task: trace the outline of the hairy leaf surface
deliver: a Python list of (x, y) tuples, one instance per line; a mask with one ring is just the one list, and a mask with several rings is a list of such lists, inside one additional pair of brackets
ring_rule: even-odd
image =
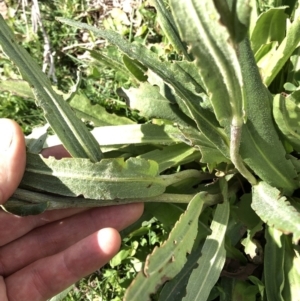
[[(228, 129), (234, 116), (237, 122), (242, 123), (243, 113), (242, 76), (237, 56), (232, 42), (230, 43), (231, 36), (228, 30), (222, 23), (221, 17), (218, 12), (213, 1), (197, 1), (190, 0), (186, 1), (171, 1), (171, 7), (175, 15), (175, 19), (179, 28), (182, 38), (191, 46), (191, 50), (196, 59), (196, 63), (211, 100), (217, 118), (220, 124)], [(191, 18), (185, 18), (188, 14)]]
[(183, 301), (206, 301), (213, 287), (216, 283), (219, 277), (225, 261), (226, 253), (224, 245), (225, 241), (225, 234), (229, 217), (229, 203), (227, 197), (227, 182), (222, 180), (221, 184), (224, 203), (218, 205), (214, 214), (213, 220), (210, 227), (212, 231), (211, 235), (208, 236), (205, 241), (202, 250), (202, 255), (197, 262), (198, 263), (198, 267), (192, 271), (187, 287), (187, 294), (183, 299)]
[(187, 259), (187, 253), (191, 252), (197, 232), (198, 224), (198, 218), (205, 200), (205, 193), (198, 193), (191, 201), (188, 206), (187, 210), (183, 213), (171, 232), (168, 238), (161, 247), (155, 248), (152, 254), (147, 257), (143, 273), (141, 271), (126, 292), (124, 301), (137, 301), (139, 300), (150, 301), (150, 294), (155, 293), (162, 284), (168, 280), (172, 279), (183, 267)]
[(264, 276), (266, 291), (267, 300), (282, 301), (288, 301), (285, 299), (283, 299), (282, 292), (284, 285), (285, 280), (284, 269), (285, 245), (285, 241), (282, 232), (270, 227), (267, 227), (265, 236), (267, 242), (265, 247), (264, 256)]
[(102, 158), (102, 154), (99, 145), (83, 123), (77, 119), (69, 105), (63, 100), (61, 96), (54, 92), (52, 88), (49, 80), (37, 64), (24, 49), (17, 44), (13, 35), (0, 14), (0, 43), (6, 53), (15, 63), (19, 69), (24, 79), (28, 81), (32, 88), (36, 97), (36, 102), (38, 106), (41, 106), (45, 113), (45, 117), (66, 148), (72, 156), (82, 158), (89, 158), (91, 161), (96, 162)]
[(130, 43), (114, 32), (101, 30), (89, 25), (63, 18), (58, 18), (59, 21), (75, 27), (92, 31), (95, 35), (100, 36), (106, 39), (111, 43), (118, 46), (121, 50), (130, 57), (139, 61), (158, 75), (173, 89), (181, 100), (178, 104), (187, 115), (195, 121), (200, 131), (227, 157), (229, 157), (229, 151), (228, 147), (229, 143), (228, 139), (225, 134), (219, 126), (214, 114), (208, 110), (203, 109), (200, 104), (203, 101), (201, 97), (195, 93), (194, 80), (179, 64), (173, 63), (175, 64), (160, 61), (155, 54), (142, 45)]
[[(176, 128), (170, 125), (161, 126), (153, 124), (131, 124), (129, 125), (105, 126), (94, 128), (91, 132), (95, 138), (101, 146), (109, 146), (133, 144), (173, 144), (177, 142), (181, 142), (181, 135), (180, 131)], [(58, 136), (54, 135), (48, 137), (45, 142), (44, 147), (49, 147), (61, 144)]]
[(128, 97), (128, 103), (130, 108), (134, 109), (139, 111), (141, 116), (144, 116), (150, 119), (153, 118), (159, 118), (169, 120), (181, 124), (187, 124), (192, 122), (179, 108), (177, 103), (173, 103), (160, 94), (160, 91), (158, 87), (153, 86), (148, 83), (141, 83), (139, 87), (137, 88), (132, 87), (128, 89), (122, 89)]
[(164, 32), (178, 53), (182, 53), (187, 60), (190, 61), (192, 60), (190, 55), (188, 54), (186, 45), (181, 41), (177, 28), (172, 15), (167, 9), (163, 1), (161, 0), (150, 0), (150, 3), (155, 7), (157, 11), (158, 21)]
[(262, 220), (270, 226), (275, 228), (281, 231), (286, 234), (293, 234), (293, 241), (296, 243), (300, 238), (300, 213), (287, 201), (286, 197), (280, 195), (280, 191), (265, 182), (261, 182), (256, 185), (252, 187), (253, 193), (252, 203), (252, 207)]
[(86, 198), (107, 200), (157, 196), (161, 194), (165, 191), (165, 185), (163, 180), (158, 177), (158, 166), (156, 162), (142, 159), (131, 158), (126, 161), (122, 158), (116, 159), (104, 159), (97, 163), (92, 163), (86, 159), (65, 158), (58, 161), (52, 157), (48, 159), (42, 158), (41, 156), (27, 153), (27, 163), (25, 173), (21, 185), (24, 187), (30, 187), (36, 189), (61, 195), (74, 197), (82, 195)]
[(105, 108), (97, 104), (93, 106), (89, 100), (84, 93), (79, 92), (74, 96), (70, 102), (71, 107), (75, 110), (77, 116), (86, 120), (93, 122), (94, 127), (95, 126), (121, 125), (124, 124), (133, 124), (134, 122), (128, 118), (120, 116), (118, 116), (115, 114), (108, 113)]
[(267, 182), (271, 185), (283, 189), (283, 193), (290, 194), (296, 189), (298, 185), (295, 180), (297, 175), (291, 162), (286, 159), (286, 152), (280, 140), (274, 124), (272, 113), (272, 97), (270, 93), (263, 84), (251, 50), (249, 40), (245, 40), (239, 44), (239, 57), (244, 80), (244, 86), (246, 101), (247, 120), (242, 129), (242, 134), (240, 148), (240, 154), (246, 164), (263, 180)]
[(300, 90), (294, 92), (287, 97), (285, 97), (279, 94), (274, 97), (273, 108), (273, 113), (275, 121), (278, 127), (284, 136), (291, 144), (295, 150), (300, 151)]

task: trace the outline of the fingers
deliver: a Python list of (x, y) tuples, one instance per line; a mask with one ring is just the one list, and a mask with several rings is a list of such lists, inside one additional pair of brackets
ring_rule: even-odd
[(61, 210), (57, 210), (47, 211), (39, 215), (22, 217), (10, 214), (0, 210), (0, 216), (1, 224), (5, 225), (0, 232), (0, 247), (13, 241), (29, 232), (33, 229), (55, 221), (77, 214), (80, 212), (87, 210), (88, 209), (65, 209)]
[(25, 168), (26, 157), (25, 150), (25, 142), (23, 134), (19, 126), (15, 122), (8, 119), (0, 119), (0, 204), (3, 204), (13, 193), (19, 184), (23, 175)]
[(8, 301), (6, 291), (6, 285), (3, 277), (1, 275), (0, 277), (0, 300), (4, 301)]
[(25, 301), (29, 300), (34, 301), (43, 301), (60, 292), (83, 277), (91, 273), (102, 266), (112, 258), (117, 252), (120, 246), (120, 237), (117, 231), (113, 229), (103, 229), (87, 237), (64, 251), (52, 256), (39, 260), (5, 279), (7, 291), (8, 299), (11, 300)]
[(0, 248), (0, 275), (7, 276), (24, 267), (41, 258), (53, 255), (64, 250), (73, 244), (102, 228), (111, 227), (120, 231), (135, 221), (141, 216), (143, 209), (143, 204), (130, 204), (126, 205), (115, 206), (91, 209), (68, 218), (51, 223), (33, 230), (25, 236), (10, 243)]

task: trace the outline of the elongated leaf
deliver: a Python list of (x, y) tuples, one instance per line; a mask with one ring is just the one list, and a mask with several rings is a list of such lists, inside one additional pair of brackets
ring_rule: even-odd
[[(213, 106), (216, 117), (221, 125), (229, 130), (233, 116), (236, 124), (242, 124), (243, 114), (242, 76), (236, 52), (233, 44), (230, 40), (231, 36), (228, 29), (222, 24), (220, 15), (215, 6), (214, 1), (196, 1), (192, 0), (184, 1), (174, 1), (170, 2), (182, 39), (186, 41), (191, 47), (191, 51), (196, 59), (196, 63), (198, 67)], [(190, 14), (190, 18), (185, 17)]]
[(284, 268), (285, 278), (285, 285), (282, 293), (284, 301), (299, 301), (300, 281), (300, 258), (299, 249), (297, 253), (296, 248), (292, 244), (290, 237), (286, 236), (284, 237), (285, 243), (284, 242), (285, 250), (284, 254), (285, 256)]
[(284, 136), (291, 144), (295, 150), (300, 151), (300, 107), (299, 103), (300, 99), (300, 90), (293, 93), (287, 97), (285, 97), (279, 94), (274, 97), (273, 108), (273, 113), (275, 121), (278, 127)]
[(149, 161), (141, 159), (131, 158), (124, 163), (124, 159), (104, 159), (97, 163), (92, 163), (88, 160), (84, 159), (72, 159), (68, 158), (57, 160), (53, 158), (45, 159), (38, 155), (28, 153), (25, 173), (21, 185), (49, 192), (66, 196), (77, 196), (82, 195), (87, 198), (108, 200), (130, 198), (157, 196), (163, 193), (165, 189), (164, 181), (158, 177), (158, 165), (153, 161)]
[(172, 16), (165, 6), (164, 2), (161, 0), (151, 0), (150, 2), (156, 9), (157, 13), (158, 21), (163, 30), (165, 35), (166, 35), (170, 42), (174, 47), (177, 52), (182, 53), (187, 60), (190, 61), (192, 60), (190, 55), (188, 54), (186, 45), (182, 42), (179, 35), (178, 30)]
[(286, 26), (286, 20), (287, 16), (285, 13), (286, 6), (282, 7), (277, 7), (271, 8), (265, 12), (260, 15), (256, 21), (255, 26), (251, 35), (251, 42), (253, 51), (256, 55), (256, 53), (262, 45), (277, 41), (278, 43), (277, 45), (281, 43), (285, 36)]
[(33, 129), (31, 134), (26, 137), (26, 147), (28, 152), (37, 154), (41, 152), (43, 148), (43, 146), (48, 135), (47, 131), (49, 127), (49, 125), (48, 124), (44, 125), (44, 126), (36, 128)]
[(216, 8), (221, 16), (222, 20), (222, 24), (226, 26), (231, 36), (232, 40), (237, 43), (243, 40), (247, 34), (249, 26), (250, 20), (250, 16), (251, 8), (250, 1), (239, 0), (235, 1), (221, 1), (213, 0), (214, 4)]
[(239, 44), (239, 58), (242, 69), (244, 81), (244, 88), (246, 99), (247, 122), (243, 127), (240, 148), (240, 154), (246, 164), (263, 180), (267, 182), (271, 185), (278, 188), (283, 189), (283, 193), (290, 194), (296, 189), (298, 185), (294, 180), (297, 176), (291, 161), (286, 159), (286, 152), (278, 136), (273, 119), (271, 106), (272, 100), (272, 96), (263, 84), (250, 47), (249, 41), (246, 39)]
[(182, 300), (186, 293), (186, 287), (191, 273), (193, 269), (195, 269), (198, 265), (197, 261), (201, 255), (201, 250), (203, 245), (201, 244), (196, 251), (192, 252), (188, 257), (187, 262), (179, 274), (176, 275), (176, 277), (164, 285), (159, 297), (159, 301), (167, 301)]
[(253, 192), (252, 207), (262, 220), (270, 226), (275, 228), (281, 231), (286, 234), (293, 234), (293, 241), (296, 243), (300, 238), (300, 213), (287, 201), (286, 197), (280, 196), (281, 195), (279, 190), (271, 186), (265, 182), (261, 182), (252, 188)]
[(147, 80), (147, 76), (145, 74), (147, 70), (147, 68), (142, 65), (139, 61), (130, 59), (128, 56), (124, 55), (123, 58), (123, 62), (129, 72), (138, 80), (142, 82), (146, 81)]
[(20, 216), (37, 215), (43, 213), (49, 206), (49, 202), (42, 202), (38, 204), (25, 203), (21, 202), (17, 199), (11, 198), (10, 201), (3, 205), (1, 205), (1, 207), (4, 211)]
[(285, 280), (284, 273), (284, 267), (285, 247), (284, 240), (282, 232), (270, 227), (267, 227), (265, 236), (267, 241), (265, 248), (264, 255), (264, 276), (266, 291), (266, 295), (268, 300), (281, 301), (288, 301), (282, 297), (282, 292), (284, 285)]
[(108, 113), (105, 108), (99, 105), (92, 105), (88, 98), (82, 92), (78, 92), (72, 99), (70, 102), (71, 107), (76, 110), (76, 115), (81, 118), (84, 118), (85, 120), (92, 121), (95, 127), (96, 126), (118, 125), (127, 124), (133, 124), (134, 122), (126, 117), (118, 116), (115, 114)]
[(122, 55), (118, 52), (116, 47), (114, 46), (108, 46), (105, 52), (103, 51), (99, 51), (88, 49), (84, 49), (90, 53), (90, 55), (96, 62), (114, 69), (115, 71), (120, 72), (126, 76), (132, 76), (132, 75), (124, 65), (122, 58)]
[[(243, 79), (238, 57), (237, 45), (228, 27), (224, 26), (224, 16), (219, 13), (217, 6), (221, 11), (222, 6), (215, 5), (215, 1), (197, 1), (193, 0), (183, 1), (174, 1), (170, 2), (183, 40), (187, 41), (195, 58), (200, 73), (207, 90), (208, 95), (212, 104), (215, 115), (220, 124), (224, 129), (230, 139), (230, 158), (237, 170), (253, 185), (256, 181), (252, 174), (246, 168), (239, 154), (239, 150), (242, 126), (246, 118), (245, 101), (243, 87)], [(241, 13), (241, 20), (232, 26), (245, 27), (240, 22), (250, 18), (250, 10), (249, 1), (236, 2), (236, 6), (232, 11)], [(245, 29), (235, 30), (235, 38), (239, 41)], [(239, 16), (232, 15), (234, 20), (238, 20)], [(190, 22), (190, 18), (186, 18), (187, 14), (191, 16), (192, 22)], [(226, 157), (228, 155), (221, 150)]]
[(300, 39), (300, 7), (298, 7), (295, 14), (293, 22), (289, 27), (287, 31), (286, 36), (281, 43), (277, 49), (275, 53), (270, 53), (268, 63), (266, 67), (262, 69), (262, 75), (263, 83), (267, 86), (269, 86), (288, 60), (294, 51), (299, 45)]
[(138, 157), (149, 160), (153, 160), (157, 162), (159, 166), (159, 173), (171, 167), (176, 166), (190, 162), (196, 160), (200, 160), (201, 156), (201, 153), (187, 145), (179, 143), (179, 144), (172, 145), (165, 147), (161, 150), (156, 150), (143, 154)]
[(53, 91), (49, 80), (36, 63), (24, 49), (17, 44), (10, 30), (0, 14), (0, 43), (3, 49), (10, 58), (12, 59), (19, 69), (23, 77), (28, 81), (32, 88), (36, 97), (36, 102), (38, 106), (41, 106), (45, 113), (45, 117), (66, 148), (73, 157), (88, 158), (95, 163), (102, 158), (102, 154), (97, 142), (82, 122), (77, 119), (69, 105), (58, 94)]
[(139, 61), (158, 75), (173, 89), (181, 101), (177, 103), (186, 114), (195, 121), (200, 131), (227, 157), (229, 157), (229, 151), (228, 147), (229, 143), (225, 133), (220, 129), (213, 113), (208, 110), (203, 109), (200, 104), (203, 100), (200, 96), (194, 93), (195, 87), (193, 78), (178, 64), (174, 63), (161, 62), (155, 54), (142, 45), (132, 44), (125, 40), (119, 35), (114, 32), (101, 30), (86, 24), (62, 18), (57, 19), (62, 22), (78, 28), (89, 30), (98, 36), (100, 36), (106, 39), (111, 43), (118, 46), (121, 50), (130, 57)]
[(180, 130), (183, 136), (182, 141), (188, 144), (189, 145), (194, 147), (200, 151), (202, 155), (201, 162), (206, 163), (208, 163), (209, 170), (212, 171), (212, 168), (219, 163), (224, 162), (230, 162), (230, 160), (225, 157), (224, 156), (216, 147), (216, 146), (209, 141), (203, 134), (193, 128), (189, 127), (181, 127)]
[(202, 248), (202, 255), (197, 262), (198, 266), (191, 274), (187, 287), (187, 294), (183, 300), (184, 301), (206, 301), (209, 296), (210, 292), (217, 281), (219, 277), (225, 261), (226, 253), (224, 245), (225, 239), (225, 234), (229, 217), (229, 203), (227, 197), (227, 182), (224, 181), (221, 185), (224, 199), (224, 203), (217, 206), (211, 226), (212, 234), (207, 237)]
[[(181, 135), (180, 131), (176, 128), (170, 125), (160, 126), (152, 124), (133, 124), (131, 125), (107, 126), (94, 128), (91, 132), (100, 145), (104, 146), (108, 146), (134, 144), (165, 144), (163, 145), (173, 144), (177, 142), (181, 142)], [(47, 137), (44, 147), (49, 147), (61, 144), (59, 137), (55, 136), (56, 135)]]
[[(290, 58), (289, 61), (290, 61), (289, 68), (289, 73), (288, 73), (286, 81), (291, 83), (295, 86), (299, 87), (300, 85), (300, 75), (299, 77), (300, 71), (300, 47), (298, 47), (294, 52)], [(296, 87), (292, 87), (294, 88)]]
[(186, 261), (186, 257), (187, 253), (191, 252), (194, 241), (196, 237), (198, 224), (198, 217), (201, 211), (205, 197), (205, 193), (198, 193), (191, 201), (185, 213), (183, 213), (171, 232), (168, 238), (161, 247), (155, 248), (152, 254), (148, 256), (145, 264), (144, 271), (139, 273), (135, 280), (127, 290), (125, 296), (124, 301), (137, 301), (139, 300), (150, 301), (150, 294), (155, 293), (162, 284), (168, 280), (172, 279), (182, 268)]

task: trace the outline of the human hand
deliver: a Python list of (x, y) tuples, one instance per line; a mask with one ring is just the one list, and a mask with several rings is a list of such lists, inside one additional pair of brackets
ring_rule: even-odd
[[(143, 204), (131, 204), (85, 210), (79, 209), (69, 209), (49, 211), (36, 216), (18, 217), (0, 210), (0, 301), (44, 301), (60, 292), (78, 280), (98, 269), (110, 260), (117, 252), (120, 246), (120, 237), (118, 232), (138, 219), (143, 212)], [(4, 203), (13, 193), (21, 180), (25, 166), (25, 144), (22, 131), (16, 123), (7, 119), (0, 119), (0, 204)], [(43, 152), (44, 156), (52, 154), (58, 157), (64, 156), (61, 147)]]

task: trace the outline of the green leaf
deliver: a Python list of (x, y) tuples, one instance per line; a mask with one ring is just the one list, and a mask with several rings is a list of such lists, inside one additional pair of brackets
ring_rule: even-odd
[(128, 70), (137, 80), (142, 81), (142, 82), (147, 80), (147, 76), (145, 74), (147, 70), (139, 61), (130, 59), (128, 56), (124, 55), (123, 58), (123, 62), (126, 67)]
[(220, 15), (222, 24), (225, 25), (230, 33), (232, 40), (238, 43), (246, 37), (250, 23), (250, 18), (251, 14), (250, 13), (252, 8), (250, 4), (251, 1), (240, 0), (236, 1), (220, 1), (214, 0), (214, 4)]
[(258, 184), (252, 187), (253, 194), (252, 203), (252, 207), (261, 219), (270, 226), (286, 234), (293, 234), (293, 240), (296, 244), (300, 237), (300, 213), (287, 201), (286, 197), (282, 196), (279, 190), (271, 186), (265, 182), (259, 182)]
[[(196, 63), (206, 88), (214, 109), (215, 114), (221, 126), (226, 127), (228, 132), (233, 117), (236, 123), (242, 124), (243, 114), (242, 75), (234, 46), (230, 39), (232, 39), (228, 30), (221, 22), (221, 17), (214, 4), (213, 1), (196, 1), (190, 0), (188, 1), (171, 1), (170, 3), (178, 26), (182, 37), (191, 47), (191, 51), (196, 59)], [(191, 18), (186, 18), (187, 15), (191, 15)]]
[(252, 282), (258, 289), (259, 293), (262, 298), (262, 300), (266, 300), (264, 298), (265, 286), (263, 282), (256, 277), (252, 275), (248, 277), (248, 280)]
[(75, 197), (81, 195), (87, 198), (102, 200), (108, 200), (157, 196), (163, 193), (165, 189), (165, 181), (158, 177), (158, 165), (153, 161), (149, 161), (141, 159), (131, 158), (126, 161), (122, 158), (114, 159), (104, 159), (97, 163), (93, 163), (86, 159), (65, 158), (58, 161), (52, 157), (46, 159), (38, 155), (27, 153), (27, 163), (24, 176), (20, 186), (28, 187), (65, 196)]
[[(123, 57), (122, 55), (115, 46), (108, 46), (104, 49), (107, 51), (99, 51), (88, 49), (84, 49), (90, 53), (90, 55), (96, 62), (109, 67), (115, 70), (116, 71), (120, 72), (126, 76), (131, 76), (133, 79), (133, 75), (129, 71), (124, 65), (123, 61)], [(96, 63), (93, 60), (92, 63)]]
[(146, 263), (143, 271), (139, 273), (135, 280), (127, 290), (125, 296), (124, 301), (130, 300), (131, 301), (139, 300), (150, 301), (150, 294), (155, 293), (161, 284), (171, 279), (182, 269), (187, 259), (186, 258), (187, 253), (191, 252), (197, 232), (198, 224), (198, 218), (205, 200), (205, 193), (198, 193), (191, 201), (188, 206), (187, 210), (183, 213), (171, 232), (167, 240), (163, 243), (161, 247), (156, 247), (151, 255), (147, 257)]
[(282, 292), (284, 285), (285, 280), (284, 273), (284, 267), (285, 245), (284, 240), (282, 232), (275, 229), (267, 226), (265, 234), (266, 240), (267, 241), (264, 252), (264, 279), (266, 291), (266, 295), (268, 300), (281, 301), (288, 301), (282, 297)]
[(0, 90), (3, 91), (8, 91), (13, 94), (16, 95), (17, 95), (23, 98), (34, 98), (34, 94), (31, 89), (29, 85), (26, 81), (22, 80), (11, 80), (7, 79), (9, 80), (0, 81)]
[(132, 251), (133, 250), (123, 248), (123, 249), (118, 252), (110, 261), (109, 263), (112, 268), (114, 268), (120, 265), (125, 259), (129, 257)]
[[(209, 140), (200, 132), (191, 127), (180, 127), (179, 129), (181, 132), (183, 137), (181, 138), (183, 142), (184, 142), (189, 145), (194, 147), (200, 151), (202, 155), (201, 162), (204, 163), (208, 163), (209, 167), (217, 165), (218, 163), (225, 162), (229, 163), (231, 161), (223, 155), (210, 140)], [(212, 168), (208, 168), (211, 170), (212, 172)]]
[(201, 255), (201, 251), (203, 244), (200, 244), (200, 246), (188, 256), (187, 261), (182, 270), (177, 274), (175, 278), (165, 284), (159, 296), (159, 301), (167, 301), (182, 300), (186, 293), (186, 286), (188, 282), (192, 270), (196, 268), (198, 264), (197, 263), (198, 260)]
[(178, 104), (185, 114), (186, 114), (196, 122), (199, 129), (207, 138), (215, 144), (226, 157), (229, 157), (228, 140), (224, 132), (220, 129), (213, 113), (208, 110), (203, 109), (200, 104), (203, 101), (201, 97), (195, 93), (195, 81), (180, 65), (175, 63), (161, 62), (155, 54), (142, 45), (130, 43), (114, 32), (101, 30), (86, 24), (62, 18), (58, 18), (59, 21), (75, 27), (88, 30), (94, 33), (95, 35), (100, 36), (106, 39), (111, 43), (118, 46), (123, 52), (131, 58), (139, 61), (158, 75), (174, 90), (180, 100)]
[(291, 56), (292, 54), (299, 45), (300, 39), (300, 8), (298, 7), (295, 14), (292, 24), (288, 27), (285, 38), (283, 40), (280, 44), (275, 53), (270, 53), (268, 59), (268, 63), (262, 70), (261, 68), (263, 83), (267, 86), (269, 86), (277, 75), (282, 69)]
[[(180, 131), (176, 128), (170, 125), (165, 125), (161, 126), (153, 124), (129, 124), (131, 125), (107, 126), (100, 127), (94, 128), (91, 132), (95, 138), (101, 146), (112, 146), (132, 144), (165, 144), (163, 145), (173, 144), (177, 142), (181, 142), (181, 135)], [(48, 136), (44, 145), (45, 148), (61, 144), (59, 138), (55, 135), (51, 136)]]
[(225, 234), (229, 217), (229, 203), (227, 197), (227, 182), (222, 178), (221, 186), (224, 202), (224, 204), (218, 204), (210, 227), (213, 233), (207, 237), (202, 248), (202, 255), (197, 262), (198, 266), (191, 274), (187, 287), (187, 294), (183, 299), (183, 301), (206, 301), (209, 296), (210, 292), (216, 283), (219, 277), (225, 261), (226, 253), (224, 245), (225, 241)]
[(255, 286), (248, 283), (244, 281), (237, 281), (234, 287), (232, 295), (232, 301), (255, 301), (257, 300), (256, 296), (258, 292), (258, 288)]
[(62, 143), (72, 156), (82, 158), (89, 158), (91, 161), (96, 162), (102, 158), (102, 153), (97, 142), (82, 122), (77, 119), (69, 105), (58, 94), (53, 91), (49, 80), (38, 65), (22, 47), (18, 45), (11, 31), (2, 17), (0, 15), (0, 44), (7, 55), (12, 59), (19, 69), (24, 79), (28, 81), (32, 88), (36, 97), (36, 102), (38, 106), (41, 106), (45, 113), (45, 117), (55, 132), (59, 137)]
[(43, 147), (43, 146), (48, 135), (47, 131), (49, 127), (49, 123), (45, 125), (37, 128), (33, 128), (32, 133), (25, 138), (27, 151), (31, 153), (35, 153), (38, 154), (42, 151)]
[(285, 260), (284, 264), (285, 282), (284, 288), (282, 293), (284, 301), (299, 301), (300, 281), (300, 258), (299, 249), (297, 253), (297, 250), (292, 244), (290, 237), (286, 236), (284, 237), (285, 243), (284, 241), (285, 250), (284, 254), (285, 256), (284, 260)]
[(128, 98), (128, 104), (131, 109), (139, 110), (140, 115), (145, 117), (149, 119), (156, 118), (164, 119), (181, 124), (188, 124), (192, 122), (179, 108), (177, 103), (173, 103), (160, 94), (160, 91), (158, 87), (153, 86), (148, 83), (141, 83), (139, 87), (137, 88), (132, 87), (128, 89), (122, 89), (126, 94)]
[[(247, 117), (247, 113), (243, 87), (243, 78), (238, 56), (237, 45), (232, 38), (232, 34), (227, 27), (223, 24), (223, 20), (217, 8), (221, 11), (226, 5), (216, 6), (213, 1), (197, 1), (193, 0), (185, 1), (174, 1), (170, 2), (178, 26), (183, 40), (189, 44), (205, 86), (216, 117), (220, 125), (224, 128), (227, 135), (230, 139), (229, 153), (229, 157), (236, 168), (251, 184), (255, 184), (256, 181), (252, 174), (246, 168), (239, 154), (242, 126)], [(244, 2), (243, 7), (236, 3), (240, 7), (235, 7), (242, 15), (245, 22), (247, 11), (250, 19), (250, 8), (248, 9), (249, 4)], [(228, 149), (221, 149), (219, 144), (215, 144), (227, 158), (228, 156)], [(203, 132), (201, 126), (198, 126), (199, 130)], [(186, 18), (187, 15), (191, 15), (191, 18)], [(241, 32), (236, 34), (243, 35)]]
[(20, 216), (37, 215), (42, 213), (46, 210), (47, 210), (49, 206), (49, 202), (42, 202), (38, 204), (27, 203), (21, 202), (17, 199), (13, 198), (10, 198), (9, 202), (5, 204), (0, 206), (3, 210), (12, 214)]
[(300, 151), (300, 90), (298, 90), (289, 95), (290, 96), (285, 97), (279, 94), (274, 97), (273, 108), (273, 113), (275, 121), (279, 129), (295, 150)]
[(167, 9), (163, 1), (161, 0), (151, 0), (150, 3), (152, 5), (156, 8), (158, 21), (164, 33), (167, 37), (170, 42), (178, 53), (182, 53), (186, 59), (186, 60), (190, 61), (192, 60), (190, 55), (188, 54), (186, 45), (181, 41), (177, 28), (172, 15)]
[(248, 40), (244, 40), (239, 46), (239, 57), (244, 79), (244, 87), (246, 102), (247, 121), (242, 128), (242, 134), (240, 148), (240, 154), (244, 161), (254, 172), (258, 176), (263, 180), (275, 187), (282, 189), (284, 194), (290, 194), (299, 186), (295, 180), (297, 176), (292, 163), (286, 159), (286, 152), (280, 140), (274, 124), (272, 113), (272, 97), (270, 93), (262, 83), (261, 78), (254, 59)]
[(92, 105), (89, 99), (82, 92), (78, 92), (72, 99), (69, 103), (73, 109), (75, 109), (76, 114), (79, 118), (83, 118), (86, 120), (93, 122), (94, 127), (95, 126), (120, 125), (125, 124), (133, 124), (134, 122), (126, 117), (118, 116), (115, 114), (108, 113), (105, 108), (97, 104), (96, 105)]
[(145, 153), (139, 156), (139, 158), (156, 161), (159, 166), (159, 173), (169, 168), (197, 160), (200, 160), (201, 156), (201, 153), (187, 145), (182, 143), (178, 143), (178, 144), (167, 146), (162, 149), (160, 149)]
[(261, 223), (261, 219), (259, 217), (251, 207), (251, 204), (252, 194), (248, 193), (243, 195), (237, 205), (237, 207), (235, 211), (235, 215), (236, 219), (240, 220), (248, 229), (252, 229), (256, 227), (257, 225)]
[(286, 30), (286, 22), (287, 16), (285, 13), (286, 6), (282, 7), (271, 8), (265, 12), (259, 15), (258, 19), (256, 20), (256, 24), (253, 30), (250, 38), (253, 52), (256, 54), (260, 47), (271, 42), (277, 42), (277, 45), (281, 43), (285, 36)]
[(253, 7), (252, 8), (253, 2), (250, 0), (246, 0), (248, 1), (242, 0), (237, 0), (239, 1), (234, 1), (233, 4), (235, 5), (232, 10), (235, 12), (234, 24), (235, 32), (235, 41), (238, 42), (242, 41), (245, 37), (246, 38), (248, 33), (251, 20), (251, 14)]

